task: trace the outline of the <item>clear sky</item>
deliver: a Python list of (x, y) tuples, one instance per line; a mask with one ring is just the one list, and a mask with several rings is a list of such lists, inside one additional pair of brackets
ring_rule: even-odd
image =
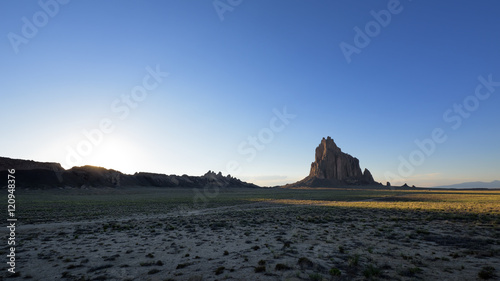
[(251, 0), (189, 1), (69, 1), (65, 0), (17, 1), (0, 1), (0, 82), (1, 128), (0, 156), (58, 162), (66, 168), (87, 164), (113, 168), (128, 173), (143, 171), (171, 174), (201, 175), (211, 169), (262, 185), (291, 183), (308, 175), (315, 149), (322, 137), (331, 136), (342, 150), (360, 159), (362, 169), (369, 168), (376, 181), (425, 186), (500, 179), (500, 22), (498, 1), (361, 1)]

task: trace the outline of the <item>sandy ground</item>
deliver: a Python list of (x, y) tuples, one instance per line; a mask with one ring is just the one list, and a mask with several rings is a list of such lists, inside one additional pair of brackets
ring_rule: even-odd
[(425, 215), (385, 210), (368, 210), (299, 206), (288, 206), (262, 202), (235, 207), (225, 207), (193, 211), (181, 210), (157, 216), (137, 216), (96, 221), (68, 222), (18, 226), (17, 230), (19, 242), (16, 268), (21, 275), (7, 280), (237, 280), (481, 280), (479, 276), (500, 275), (500, 235), (498, 226), (456, 221), (426, 219)]

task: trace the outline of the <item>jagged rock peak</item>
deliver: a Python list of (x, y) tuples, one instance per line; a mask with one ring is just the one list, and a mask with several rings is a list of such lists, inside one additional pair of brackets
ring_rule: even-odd
[(208, 172), (203, 175), (203, 177), (207, 178), (212, 179), (216, 178), (219, 179), (225, 178), (230, 179), (232, 178), (231, 175), (223, 176), (222, 172), (215, 173), (214, 171), (209, 170)]
[(328, 136), (327, 139), (323, 138), (320, 144), (316, 149), (315, 158), (315, 162), (311, 163), (311, 168), (309, 176), (316, 177), (322, 179), (329, 179), (342, 181), (351, 178), (361, 178), (363, 175), (359, 166), (359, 160), (351, 155), (342, 152), (340, 148), (335, 143), (332, 138)]
[(368, 182), (375, 182), (371, 173), (367, 168), (365, 168), (363, 174), (363, 179)]
[(372, 175), (368, 169), (366, 169), (362, 172), (358, 159), (342, 151), (336, 144), (332, 138), (329, 136), (326, 138), (322, 138), (321, 142), (315, 151), (315, 161), (311, 165), (310, 172), (308, 176), (302, 180), (293, 184), (287, 185), (291, 187), (298, 186), (330, 186), (353, 185), (380, 185), (379, 183), (375, 182)]

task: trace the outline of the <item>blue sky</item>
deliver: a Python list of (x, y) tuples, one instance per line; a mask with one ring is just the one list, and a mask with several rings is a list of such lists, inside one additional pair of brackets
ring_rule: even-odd
[[(315, 150), (322, 137), (331, 136), (342, 150), (360, 159), (362, 169), (369, 168), (377, 181), (429, 186), (479, 180), (488, 182), (499, 178), (500, 156), (500, 70), (499, 3), (495, 1), (468, 2), (436, 1), (224, 1), (43, 1), (2, 1), (0, 5), (0, 51), (1, 115), (3, 122), (0, 156), (58, 162), (67, 167), (89, 164), (128, 172), (145, 171), (172, 174), (202, 175), (209, 170), (221, 171), (261, 185), (273, 185), (293, 182), (307, 176)], [(340, 45), (350, 46), (346, 56)], [(427, 144), (420, 148), (414, 141)]]

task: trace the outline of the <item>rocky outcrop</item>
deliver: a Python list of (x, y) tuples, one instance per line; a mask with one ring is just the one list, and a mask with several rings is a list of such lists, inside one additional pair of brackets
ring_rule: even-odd
[[(74, 167), (64, 172), (60, 184), (64, 184), (65, 186), (78, 187), (84, 186), (89, 187), (107, 186), (112, 187), (122, 186), (122, 184), (127, 182), (127, 180), (130, 176), (123, 174), (120, 172), (115, 170), (92, 166), (84, 166), (80, 167)], [(136, 181), (128, 181), (133, 185)]]
[(60, 164), (56, 163), (45, 163), (28, 160), (22, 160), (0, 157), (0, 178), (7, 178), (7, 169), (15, 169), (16, 183), (16, 187), (20, 189), (27, 188), (45, 189), (52, 188), (77, 188), (100, 187), (143, 186), (168, 187), (198, 187), (202, 188), (207, 186), (214, 187), (258, 187), (256, 185), (244, 182), (229, 175), (224, 176), (220, 173), (209, 171), (204, 176), (172, 175), (160, 174), (140, 172), (133, 175), (124, 174), (115, 170), (92, 166), (86, 166), (76, 167), (66, 170), (62, 168)]
[(343, 181), (354, 179), (360, 179), (363, 175), (359, 166), (359, 160), (346, 153), (343, 153), (329, 136), (327, 139), (323, 138), (320, 144), (316, 149), (315, 156), (315, 160), (311, 165), (309, 177), (315, 177), (321, 179), (329, 179)]
[(365, 168), (365, 169), (363, 173), (363, 180), (368, 183), (372, 183), (375, 182), (371, 173), (368, 169)]
[(57, 172), (63, 172), (64, 168), (58, 163), (50, 162), (38, 162), (31, 160), (12, 159), (5, 157), (0, 157), (0, 170), (14, 169), (21, 170), (45, 170)]
[(326, 186), (357, 185), (381, 185), (374, 181), (373, 177), (367, 168), (362, 173), (358, 159), (348, 154), (341, 151), (341, 150), (330, 137), (323, 138), (320, 144), (316, 149), (315, 154), (315, 160), (311, 165), (309, 176), (298, 182), (285, 187), (304, 186), (309, 186), (313, 187)]

